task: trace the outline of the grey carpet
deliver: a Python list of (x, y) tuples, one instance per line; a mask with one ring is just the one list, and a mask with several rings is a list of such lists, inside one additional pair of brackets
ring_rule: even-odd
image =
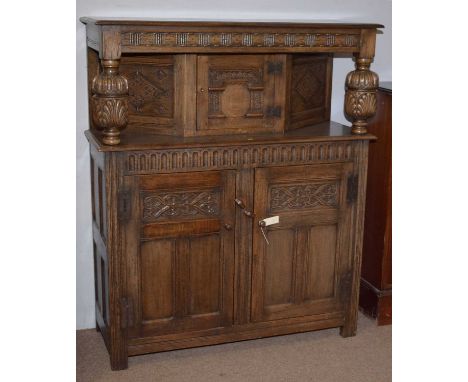
[(338, 329), (334, 329), (205, 347), (167, 352), (134, 357), (129, 358), (129, 369), (116, 372), (111, 371), (107, 351), (100, 334), (93, 330), (85, 330), (77, 331), (77, 382), (125, 381), (140, 382), (152, 381), (203, 382), (219, 381), (223, 382), (278, 381), (359, 382), (382, 382), (391, 381), (391, 326), (376, 326), (375, 322), (360, 314), (359, 319), (357, 336), (350, 338), (339, 337)]

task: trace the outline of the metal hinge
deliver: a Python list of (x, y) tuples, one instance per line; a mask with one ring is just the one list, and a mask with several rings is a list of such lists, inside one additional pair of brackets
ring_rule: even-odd
[(268, 62), (267, 65), (267, 73), (270, 74), (281, 74), (283, 69), (283, 63), (281, 62)]
[(281, 117), (282, 110), (281, 106), (268, 106), (266, 110), (266, 116), (270, 118), (275, 117), (279, 118), (280, 117)]
[(347, 202), (351, 204), (352, 203), (353, 203), (357, 200), (358, 188), (358, 175), (351, 175), (348, 177), (347, 188)]
[(124, 329), (128, 328), (133, 327), (134, 323), (133, 310), (133, 306), (132, 299), (127, 297), (123, 297), (122, 299), (121, 297), (121, 328)]
[(118, 209), (118, 217), (120, 221), (128, 220), (130, 217), (130, 210), (131, 212), (130, 203), (130, 193), (131, 192), (122, 190), (119, 192)]

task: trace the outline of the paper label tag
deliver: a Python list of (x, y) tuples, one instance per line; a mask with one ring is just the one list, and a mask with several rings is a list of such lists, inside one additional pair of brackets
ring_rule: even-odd
[(267, 218), (266, 218), (261, 221), (263, 221), (265, 226), (267, 226), (279, 223), (279, 216), (275, 216)]

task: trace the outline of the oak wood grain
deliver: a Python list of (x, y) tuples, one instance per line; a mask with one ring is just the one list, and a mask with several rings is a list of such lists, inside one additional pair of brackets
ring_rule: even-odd
[[(109, 351), (112, 370), (126, 369), (129, 355), (133, 355), (335, 327), (340, 327), (342, 336), (356, 335), (356, 325), (365, 203), (368, 142), (376, 137), (366, 132), (367, 121), (375, 111), (373, 97), (379, 79), (370, 69), (378, 24), (340, 23), (280, 23), (194, 22), (81, 18), (87, 26), (89, 96), (91, 108), (90, 129), (85, 133), (90, 143), (93, 247), (96, 323)], [(345, 109), (353, 124), (352, 128), (330, 121), (332, 58), (337, 52), (355, 56), (356, 68), (346, 79)], [(264, 227), (267, 243), (260, 229), (259, 220), (279, 215), (279, 224)]]

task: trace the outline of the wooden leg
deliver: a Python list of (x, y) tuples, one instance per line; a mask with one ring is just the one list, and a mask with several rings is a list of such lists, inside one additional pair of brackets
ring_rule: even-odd
[(96, 321), (95, 331), (96, 330), (98, 332), (100, 332), (100, 328), (98, 322)]
[(128, 368), (128, 356), (126, 336), (126, 330), (121, 330), (116, 327), (112, 327), (110, 331), (110, 350), (109, 348), (111, 369), (114, 370), (122, 370)]
[(376, 112), (377, 105), (376, 92), (378, 85), (378, 75), (370, 70), (371, 59), (363, 58), (356, 58), (356, 69), (348, 74), (346, 78), (345, 111), (352, 121), (352, 133), (357, 134), (367, 134), (367, 120), (373, 116)]
[(115, 145), (120, 143), (120, 131), (124, 129), (128, 123), (128, 84), (127, 79), (118, 73), (119, 64), (119, 60), (101, 60), (103, 71), (93, 79), (92, 88), (93, 95), (91, 99), (91, 113), (94, 126), (98, 129), (103, 129), (103, 143), (110, 145)]
[(110, 357), (111, 370), (115, 371), (127, 369), (128, 367), (128, 357), (127, 355), (123, 356), (114, 354), (111, 354)]
[(346, 323), (344, 326), (340, 327), (340, 335), (345, 338), (355, 336), (357, 331), (357, 316), (356, 318), (348, 321)]

